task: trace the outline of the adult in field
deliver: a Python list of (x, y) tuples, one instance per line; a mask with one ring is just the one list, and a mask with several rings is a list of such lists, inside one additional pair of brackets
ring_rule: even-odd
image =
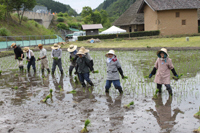
[(86, 48), (82, 47), (79, 49), (85, 53), (85, 57), (89, 59), (90, 60), (90, 64), (93, 66), (94, 66), (93, 59), (90, 55), (89, 52), (91, 50), (87, 49), (84, 49)]
[(72, 72), (73, 70), (76, 66), (76, 61), (78, 57), (77, 52), (77, 46), (75, 45), (70, 45), (68, 49), (68, 51), (70, 54), (70, 61), (71, 63), (69, 69), (69, 75), (72, 76)]
[(172, 61), (169, 57), (168, 52), (167, 54), (167, 49), (163, 48), (157, 52), (157, 56), (158, 56), (157, 60), (153, 69), (149, 76), (150, 79), (153, 75), (155, 75), (156, 74), (154, 82), (157, 83), (157, 88), (159, 91), (160, 94), (162, 91), (162, 85), (163, 83), (166, 87), (168, 91), (169, 95), (173, 95), (171, 86), (170, 85), (170, 69), (174, 75), (174, 76), (178, 77), (177, 73), (176, 72), (172, 63)]
[(117, 90), (118, 88), (119, 93), (122, 94), (123, 92), (120, 82), (119, 72), (123, 80), (125, 78), (123, 74), (123, 69), (122, 71), (121, 65), (115, 54), (115, 51), (114, 50), (110, 50), (105, 56), (107, 57), (106, 63), (107, 67), (107, 78), (106, 82), (105, 91), (107, 93), (109, 93), (109, 90), (111, 86), (111, 84), (112, 82)]
[(50, 48), (52, 48), (52, 51), (51, 56), (53, 60), (52, 71), (53, 76), (54, 75), (56, 67), (57, 66), (58, 66), (61, 74), (63, 74), (62, 61), (61, 59), (62, 55), (62, 50), (61, 50), (59, 45), (58, 44), (54, 44), (54, 46)]
[(85, 57), (85, 53), (83, 51), (79, 50), (79, 52), (77, 54), (79, 57), (76, 62), (77, 63), (76, 68), (76, 72), (74, 73), (78, 74), (79, 79), (83, 87), (86, 87), (86, 85), (84, 81), (85, 79), (91, 86), (95, 86), (94, 85), (89, 77), (90, 76), (89, 73), (91, 70), (94, 74), (94, 68), (91, 66), (90, 61), (90, 60)]
[(14, 50), (15, 56), (16, 61), (17, 59), (18, 66), (21, 71), (23, 71), (23, 61), (24, 55), (22, 49), (18, 46), (16, 46), (16, 43), (12, 43), (11, 48), (15, 49)]
[(46, 68), (48, 72), (49, 75), (50, 72), (48, 62), (47, 56), (47, 52), (45, 48), (44, 49), (42, 44), (39, 44), (38, 46), (40, 50), (40, 56), (37, 60), (37, 61), (41, 60), (41, 70), (43, 75), (44, 73), (44, 69)]
[(24, 47), (23, 52), (27, 53), (26, 54), (26, 58), (28, 63), (27, 65), (27, 69), (29, 73), (30, 71), (30, 70), (31, 65), (34, 71), (35, 72), (36, 72), (35, 61), (35, 57), (33, 51), (28, 48), (30, 47)]

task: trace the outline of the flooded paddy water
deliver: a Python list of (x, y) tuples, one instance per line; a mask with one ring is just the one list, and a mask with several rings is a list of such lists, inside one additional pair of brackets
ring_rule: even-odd
[[(200, 126), (200, 120), (192, 116), (198, 112), (200, 104), (200, 57), (198, 51), (168, 51), (178, 74), (185, 74), (179, 81), (170, 80), (174, 95), (171, 98), (163, 85), (163, 94), (158, 96), (157, 100), (152, 98), (156, 90), (156, 84), (153, 82), (154, 76), (150, 79), (145, 79), (144, 76), (148, 75), (151, 71), (157, 58), (154, 51), (148, 51), (116, 52), (117, 56), (121, 63), (125, 75), (129, 78), (121, 81), (122, 86), (124, 91), (124, 95), (119, 95), (118, 91), (112, 86), (109, 96), (105, 94), (106, 71), (105, 54), (107, 51), (90, 52), (94, 60), (94, 69), (99, 71), (99, 73), (91, 74), (91, 79), (95, 85), (94, 87), (87, 86), (86, 88), (82, 88), (81, 85), (76, 83), (74, 77), (76, 76), (69, 77), (68, 70), (70, 64), (69, 59), (69, 54), (65, 51), (63, 51), (62, 63), (65, 74), (62, 77), (57, 67), (55, 76), (49, 75), (45, 72), (45, 76), (43, 77), (40, 70), (40, 62), (37, 62), (37, 72), (35, 75), (32, 69), (30, 73), (20, 73), (18, 69), (16, 61), (13, 59), (15, 55), (8, 57), (0, 58), (0, 70), (2, 70), (0, 77), (0, 133), (10, 132), (17, 133), (43, 133), (47, 132), (54, 133), (79, 133), (84, 126), (84, 120), (89, 119), (91, 123), (87, 130), (92, 133), (107, 133), (111, 132), (116, 133), (138, 133), (145, 132), (149, 133), (162, 132), (178, 132), (185, 133), (192, 132)], [(48, 99), (46, 104), (41, 102), (49, 93), (49, 89), (53, 89), (53, 95), (52, 100)], [(134, 105), (127, 109), (123, 107), (134, 100)], [(50, 56), (50, 52), (48, 52), (48, 57), (50, 69), (52, 65), (52, 60)], [(75, 89), (75, 93), (67, 93)], [(35, 52), (37, 58), (39, 53)]]

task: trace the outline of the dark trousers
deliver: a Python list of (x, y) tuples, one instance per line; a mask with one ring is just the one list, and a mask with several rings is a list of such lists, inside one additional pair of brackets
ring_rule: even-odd
[(116, 89), (122, 89), (121, 85), (120, 84), (120, 80), (106, 80), (106, 84), (105, 89), (108, 90), (110, 89), (112, 82), (113, 84)]
[[(157, 89), (161, 90), (162, 88), (162, 84), (157, 84)], [(170, 84), (166, 84), (165, 87), (166, 85), (167, 90), (171, 90), (171, 88)]]
[(70, 66), (69, 69), (69, 75), (72, 75), (72, 72), (75, 67), (76, 66)]
[(63, 72), (62, 66), (62, 62), (61, 59), (57, 59), (59, 60), (53, 60), (52, 71), (53, 72), (55, 72), (56, 66), (58, 66), (60, 71)]
[(86, 80), (89, 84), (91, 81), (89, 77), (89, 72), (87, 73), (78, 73), (78, 76), (81, 83), (85, 82), (83, 81)]
[(37, 68), (35, 66), (35, 58), (32, 59), (32, 60), (28, 62), (27, 67), (28, 70), (30, 70), (30, 66), (32, 66), (33, 69)]

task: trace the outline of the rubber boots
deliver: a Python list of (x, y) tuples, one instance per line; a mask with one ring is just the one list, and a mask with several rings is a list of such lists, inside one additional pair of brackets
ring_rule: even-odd
[(72, 71), (69, 71), (69, 76), (72, 76)]
[(34, 72), (35, 74), (36, 72), (36, 68), (33, 68)]
[(168, 92), (171, 97), (173, 95), (172, 90), (170, 85), (166, 85), (167, 89)]
[(47, 68), (48, 74), (50, 74), (50, 70), (48, 69)]
[(82, 86), (82, 87), (86, 87), (86, 85), (84, 81), (82, 84), (81, 82)]
[(89, 82), (88, 83), (92, 86), (94, 86), (93, 82), (91, 81)]
[(42, 73), (43, 75), (44, 73), (44, 69), (41, 69)]
[(61, 72), (61, 75), (65, 74), (62, 72), (64, 71), (59, 71)]
[(123, 92), (122, 87), (116, 87), (117, 90), (118, 88), (119, 93), (122, 94)]

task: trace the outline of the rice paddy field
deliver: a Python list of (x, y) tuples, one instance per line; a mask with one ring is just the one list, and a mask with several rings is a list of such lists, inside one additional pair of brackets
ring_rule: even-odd
[[(157, 94), (157, 98), (152, 98), (156, 90), (156, 85), (153, 81), (154, 75), (151, 79), (143, 77), (150, 74), (156, 60), (156, 51), (132, 51), (128, 52), (120, 51), (116, 51), (116, 54), (121, 63), (124, 74), (129, 79), (121, 80), (121, 84), (125, 93), (121, 96), (116, 89), (112, 86), (109, 94), (105, 94), (106, 70), (106, 59), (104, 55), (108, 51), (93, 51), (89, 53), (94, 58), (94, 69), (100, 73), (90, 74), (91, 79), (94, 83), (94, 87), (87, 86), (86, 88), (82, 88), (80, 84), (76, 82), (75, 74), (69, 78), (68, 69), (70, 64), (69, 59), (69, 53), (63, 51), (62, 64), (65, 73), (62, 77), (57, 67), (55, 76), (48, 75), (46, 71), (44, 77), (40, 70), (40, 62), (36, 62), (37, 72), (35, 75), (32, 69), (30, 73), (23, 72), (19, 72), (17, 64), (14, 59), (14, 55), (6, 57), (0, 59), (0, 133), (10, 132), (17, 133), (43, 133), (47, 132), (52, 133), (78, 133), (84, 128), (85, 120), (90, 120), (87, 130), (92, 133), (143, 133), (172, 132), (187, 133), (192, 132), (200, 127), (200, 120), (193, 115), (199, 111), (200, 103), (200, 60), (199, 51), (169, 51), (170, 57), (178, 74), (184, 74), (177, 82), (171, 78), (171, 84), (174, 96), (170, 97), (165, 87), (162, 88), (163, 92), (161, 95)], [(47, 99), (46, 103), (41, 102), (49, 94), (50, 89), (53, 90), (51, 98)], [(48, 52), (49, 67), (52, 67), (52, 60), (50, 56), (51, 52)], [(123, 107), (131, 102), (135, 103), (129, 107)], [(35, 52), (36, 59), (39, 56), (39, 52)], [(26, 67), (26, 60), (23, 65)]]

